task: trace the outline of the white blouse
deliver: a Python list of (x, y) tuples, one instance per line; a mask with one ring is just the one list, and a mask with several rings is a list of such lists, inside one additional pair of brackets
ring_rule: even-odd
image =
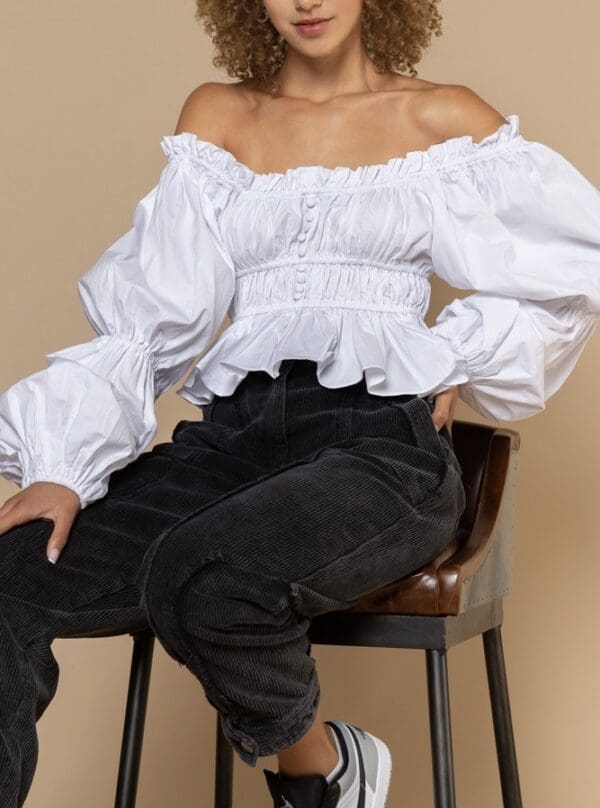
[[(156, 432), (154, 400), (196, 364), (177, 394), (197, 406), (209, 403), (215, 394), (228, 396), (250, 370), (263, 370), (276, 377), (283, 358), (315, 359), (319, 382), (328, 388), (350, 385), (364, 377), (370, 393), (433, 395), (458, 384), (460, 397), (482, 416), (503, 421), (526, 418), (544, 410), (545, 401), (564, 383), (597, 325), (600, 308), (600, 191), (557, 151), (522, 137), (515, 113), (493, 133), (478, 142), (463, 135), (385, 162), (356, 168), (301, 166), (279, 173), (257, 174), (227, 151), (188, 132), (161, 138), (167, 160), (157, 184), (136, 206), (131, 226), (77, 282), (80, 300), (98, 338), (48, 354), (48, 367), (17, 382), (0, 396), (0, 474), (24, 488), (37, 480), (66, 484), (79, 495), (83, 508), (106, 494), (110, 473), (130, 463), (148, 446)], [(475, 292), (444, 306), (432, 328), (425, 324), (432, 272), (456, 288)], [(206, 352), (227, 314), (232, 322)]]

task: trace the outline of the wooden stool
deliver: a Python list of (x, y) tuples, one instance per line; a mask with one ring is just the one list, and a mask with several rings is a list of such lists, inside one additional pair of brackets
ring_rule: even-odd
[[(482, 635), (504, 808), (522, 808), (520, 788), (501, 635), (502, 599), (511, 589), (514, 504), (519, 434), (513, 430), (454, 420), (452, 428), (453, 446), (462, 468), (467, 504), (454, 537), (441, 554), (423, 568), (362, 598), (351, 609), (323, 614), (312, 619), (308, 634), (311, 643), (320, 644), (424, 649), (426, 653), (426, 664), (435, 808), (456, 808), (447, 668), (447, 649), (476, 635)], [(115, 808), (134, 808), (135, 804), (155, 635), (146, 623), (138, 625), (111, 626), (68, 636), (93, 637), (131, 633), (133, 649), (118, 777)], [(232, 808), (233, 766), (234, 750), (225, 737), (217, 714), (214, 808)]]
[[(423, 568), (364, 597), (351, 608), (314, 617), (308, 631), (309, 640), (314, 644), (425, 649), (426, 655), (430, 734), (435, 808), (456, 808), (447, 668), (447, 649), (476, 635), (482, 635), (504, 808), (522, 808), (522, 804), (501, 635), (502, 599), (511, 590), (516, 472), (520, 435), (513, 430), (454, 420), (452, 427), (454, 449), (462, 469), (467, 503), (455, 535), (443, 552)], [(217, 715), (217, 735), (215, 808), (232, 808), (233, 749), (224, 736)]]

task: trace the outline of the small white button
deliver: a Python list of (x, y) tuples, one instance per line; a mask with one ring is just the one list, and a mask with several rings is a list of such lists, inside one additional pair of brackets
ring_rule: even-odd
[(315, 198), (313, 197), (307, 197), (306, 200), (306, 205), (311, 208), (315, 206), (316, 202)]
[(304, 256), (306, 253), (306, 248), (303, 246), (301, 246), (298, 251), (298, 253), (300, 256)]
[(307, 236), (303, 233), (302, 233), (298, 236), (298, 240), (301, 242), (305, 241), (306, 237)]
[(312, 221), (314, 218), (314, 214), (311, 212), (310, 212), (306, 214), (306, 221)]

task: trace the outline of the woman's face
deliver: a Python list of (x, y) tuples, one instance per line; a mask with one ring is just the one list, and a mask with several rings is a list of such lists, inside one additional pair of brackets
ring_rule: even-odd
[[(273, 25), (291, 47), (308, 56), (321, 56), (332, 51), (355, 30), (360, 30), (361, 17), (364, 0), (263, 0), (264, 7)], [(297, 24), (304, 20), (327, 20), (314, 26)]]

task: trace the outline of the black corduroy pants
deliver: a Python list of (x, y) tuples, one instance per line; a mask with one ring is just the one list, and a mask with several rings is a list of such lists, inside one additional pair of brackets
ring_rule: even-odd
[(39, 518), (4, 533), (0, 564), (0, 806), (22, 806), (31, 785), (38, 757), (36, 724), (57, 691), (59, 668), (50, 646), (54, 638), (143, 614), (168, 654), (201, 681), (207, 700), (219, 711), (225, 734), (242, 760), (253, 766), (259, 757), (278, 753), (302, 737), (314, 719), (319, 700), (319, 683), (306, 632), (313, 615), (352, 606), (360, 597), (423, 566), (450, 542), (466, 503), (460, 468), (447, 427), (436, 431), (429, 400), (411, 394), (387, 397), (369, 394), (364, 379), (347, 387), (327, 388), (319, 384), (313, 360), (285, 359), (276, 378), (262, 371), (250, 371), (230, 396), (217, 396), (203, 410), (202, 420), (180, 420), (169, 442), (158, 444), (112, 475), (107, 495), (80, 512), (56, 566), (47, 562), (45, 550), (53, 523)]

